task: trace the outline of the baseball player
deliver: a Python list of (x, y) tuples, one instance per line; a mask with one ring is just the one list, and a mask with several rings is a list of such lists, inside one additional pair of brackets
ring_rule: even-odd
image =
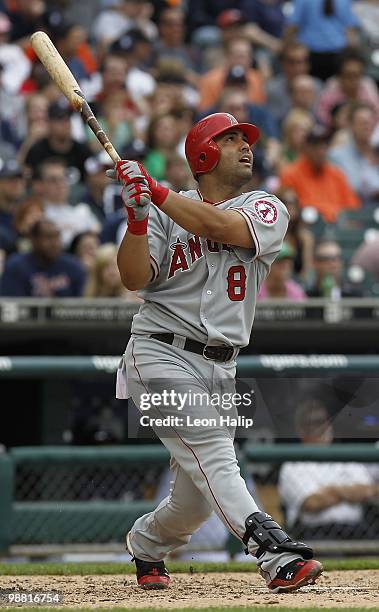
[(233, 443), (235, 426), (220, 420), (222, 404), (190, 401), (190, 397), (221, 397), (224, 389), (233, 389), (238, 351), (249, 343), (258, 291), (280, 249), (287, 228), (289, 215), (282, 201), (262, 191), (242, 192), (252, 175), (253, 155), (251, 148), (260, 135), (255, 125), (240, 123), (230, 114), (217, 113), (205, 117), (190, 130), (185, 143), (186, 157), (200, 188), (177, 194), (153, 180), (138, 162), (121, 160), (112, 175), (124, 184), (123, 195), (128, 218), (128, 227), (118, 252), (118, 266), (123, 283), (129, 290), (140, 290), (145, 301), (133, 320), (131, 337), (118, 371), (117, 398), (131, 397), (143, 414), (142, 401), (156, 393), (170, 401), (155, 403), (154, 414), (162, 419), (152, 425), (171, 455), (171, 466), (174, 476), (171, 492), (154, 511), (139, 518), (127, 536), (127, 547), (136, 564), (137, 582), (143, 588), (166, 588), (171, 580), (163, 560), (168, 553), (188, 542), (192, 534), (215, 511), (230, 532), (243, 542), (246, 554), (257, 556), (260, 572), (271, 592), (292, 591), (314, 582), (322, 572), (322, 565), (314, 559), (312, 549), (304, 543), (296, 542), (267, 514), (259, 509), (240, 474)]

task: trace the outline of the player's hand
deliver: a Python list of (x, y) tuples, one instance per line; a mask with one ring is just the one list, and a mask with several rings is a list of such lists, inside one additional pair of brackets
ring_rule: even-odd
[(169, 189), (165, 187), (151, 177), (140, 163), (133, 160), (119, 160), (114, 169), (106, 171), (107, 176), (112, 179), (117, 179), (125, 186), (142, 182), (146, 180), (150, 189), (152, 201), (157, 207), (161, 207), (169, 193)]
[(151, 201), (151, 192), (148, 184), (145, 179), (137, 183), (131, 183), (123, 187), (121, 195), (124, 203), (126, 207), (133, 207), (143, 209), (149, 208)]

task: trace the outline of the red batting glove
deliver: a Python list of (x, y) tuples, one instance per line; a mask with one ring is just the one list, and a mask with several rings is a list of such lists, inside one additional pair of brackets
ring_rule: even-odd
[(134, 183), (124, 186), (122, 193), (122, 198), (124, 202), (128, 218), (128, 232), (135, 235), (142, 235), (147, 234), (149, 210), (151, 202), (151, 193), (148, 187), (147, 181), (144, 178), (143, 181)]
[(160, 208), (166, 199), (169, 193), (169, 189), (165, 187), (151, 177), (149, 175), (141, 164), (138, 162), (130, 160), (121, 160), (116, 163), (116, 170), (119, 180), (126, 185), (135, 184), (140, 182), (145, 179), (148, 183), (152, 196), (152, 200), (155, 205)]

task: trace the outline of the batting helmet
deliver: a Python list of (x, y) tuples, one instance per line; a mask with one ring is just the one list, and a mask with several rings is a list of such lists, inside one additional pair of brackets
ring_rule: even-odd
[(187, 136), (185, 144), (185, 154), (190, 167), (195, 178), (199, 174), (207, 173), (214, 169), (217, 165), (220, 157), (220, 149), (213, 139), (217, 136), (233, 128), (241, 129), (247, 137), (250, 147), (256, 142), (259, 137), (260, 132), (255, 125), (247, 123), (239, 123), (233, 115), (226, 113), (214, 113), (199, 121), (190, 131)]

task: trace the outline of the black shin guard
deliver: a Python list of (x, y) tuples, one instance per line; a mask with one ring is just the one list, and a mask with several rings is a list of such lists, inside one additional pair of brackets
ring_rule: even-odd
[(298, 555), (305, 559), (311, 559), (313, 556), (313, 551), (310, 547), (303, 543), (293, 541), (287, 533), (274, 521), (270, 515), (264, 512), (255, 512), (248, 517), (245, 522), (246, 530), (242, 540), (246, 547), (245, 553), (249, 555), (247, 547), (250, 537), (259, 545), (256, 554), (258, 558), (267, 551), (274, 553), (281, 553), (286, 552)]

